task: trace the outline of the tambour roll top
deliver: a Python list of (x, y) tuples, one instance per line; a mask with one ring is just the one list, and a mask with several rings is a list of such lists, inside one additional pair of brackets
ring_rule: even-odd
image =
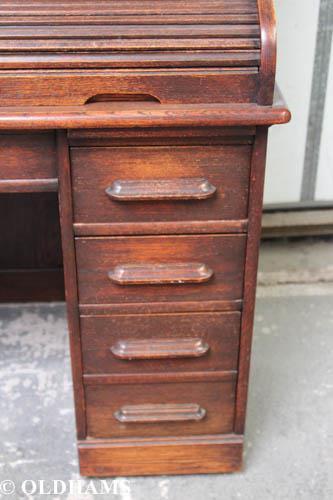
[(92, 100), (101, 100), (105, 95), (124, 100), (130, 94), (131, 99), (156, 100), (162, 103), (194, 103), (203, 102), (272, 104), (275, 63), (274, 14), (270, 0), (187, 0), (183, 2), (176, 0), (136, 0), (88, 2), (83, 0), (61, 1), (32, 0), (25, 2), (2, 0), (0, 7), (0, 106), (23, 105), (81, 105)]

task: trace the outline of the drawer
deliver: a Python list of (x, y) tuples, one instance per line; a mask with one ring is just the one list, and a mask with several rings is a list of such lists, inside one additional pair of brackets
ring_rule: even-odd
[(197, 236), (164, 236), (92, 238), (76, 238), (76, 244), (78, 275), (79, 298), (80, 304), (115, 304), (193, 301), (239, 300), (242, 296), (246, 235), (201, 235)]
[(134, 384), (86, 385), (86, 397), (87, 432), (89, 437), (96, 438), (146, 436), (166, 436), (227, 433), (232, 432), (233, 428), (235, 397), (235, 381), (220, 381), (218, 382), (204, 382)]
[(38, 180), (42, 181), (47, 179), (56, 181), (57, 176), (56, 155), (56, 147), (55, 134), (48, 132), (43, 132), (35, 133), (26, 132), (22, 133), (13, 133), (9, 134), (3, 133), (0, 134), (0, 191), (9, 191), (6, 184), (8, 180), (16, 181), (23, 180), (30, 182)]
[(226, 313), (166, 314), (144, 315), (117, 315), (104, 317), (81, 316), (81, 335), (84, 369), (85, 373), (122, 373), (135, 374), (142, 373), (219, 370), (237, 370), (240, 323), (240, 312)]
[(72, 148), (71, 153), (74, 199), (74, 223), (100, 224), (149, 223), (187, 221), (213, 221), (247, 219), (248, 191), (251, 151), (251, 145), (224, 145), (222, 146), (201, 146), (91, 147)]

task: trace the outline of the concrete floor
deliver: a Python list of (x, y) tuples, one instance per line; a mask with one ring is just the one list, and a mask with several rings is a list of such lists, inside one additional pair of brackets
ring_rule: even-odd
[[(0, 305), (0, 498), (48, 498), (74, 500), (101, 498), (112, 498), (124, 500), (231, 500), (235, 499), (258, 500), (333, 500), (333, 281), (329, 278), (333, 262), (333, 240), (308, 240), (289, 243), (281, 241), (265, 242), (262, 246), (251, 377), (247, 425), (245, 467), (243, 472), (229, 475), (183, 476), (174, 477), (120, 478), (114, 484), (115, 494), (103, 495), (68, 493), (62, 495), (22, 494), (21, 483), (25, 480), (46, 480), (46, 488), (53, 478), (65, 481), (78, 478), (68, 345), (64, 306), (60, 304), (42, 305)], [(1, 496), (1, 486), (4, 479), (15, 482), (15, 494)], [(100, 491), (100, 480), (94, 480), (95, 488)]]

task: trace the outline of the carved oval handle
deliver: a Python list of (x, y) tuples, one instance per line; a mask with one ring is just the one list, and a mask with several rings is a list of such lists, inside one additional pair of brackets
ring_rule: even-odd
[(121, 423), (154, 423), (167, 422), (190, 421), (200, 421), (206, 416), (206, 410), (202, 408), (197, 404), (150, 404), (142, 405), (132, 405), (124, 406), (114, 413), (114, 417)]
[(195, 338), (184, 338), (182, 339), (157, 339), (135, 340), (123, 340), (119, 341), (110, 349), (114, 356), (117, 358), (125, 360), (135, 360), (173, 358), (194, 358), (204, 356), (209, 350), (209, 345), (201, 339)]
[(155, 264), (125, 264), (119, 265), (109, 272), (108, 276), (110, 280), (119, 285), (150, 285), (173, 284), (200, 283), (207, 282), (213, 276), (213, 272), (209, 267), (202, 263), (177, 263)]
[(107, 195), (112, 199), (119, 201), (151, 201), (174, 200), (202, 200), (212, 197), (216, 191), (216, 187), (211, 184), (206, 178), (179, 178), (177, 179), (163, 179), (131, 180), (117, 180), (113, 182), (111, 186), (106, 189)]

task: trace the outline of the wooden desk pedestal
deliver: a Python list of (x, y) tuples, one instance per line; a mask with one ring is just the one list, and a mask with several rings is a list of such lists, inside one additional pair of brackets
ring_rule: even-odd
[(18, 3), (5, 0), (0, 8), (2, 30), (0, 74), (0, 141), (2, 153), (0, 191), (6, 193), (58, 192), (62, 246), (81, 474), (91, 476), (212, 473), (236, 471), (241, 467), (249, 371), (268, 126), (287, 122), (291, 115), (277, 94), (273, 103), (275, 72), (275, 14), (270, 0), (159, 2), (101, 2), (95, 6), (74, 2), (51, 3), (33, 0), (25, 10)]

